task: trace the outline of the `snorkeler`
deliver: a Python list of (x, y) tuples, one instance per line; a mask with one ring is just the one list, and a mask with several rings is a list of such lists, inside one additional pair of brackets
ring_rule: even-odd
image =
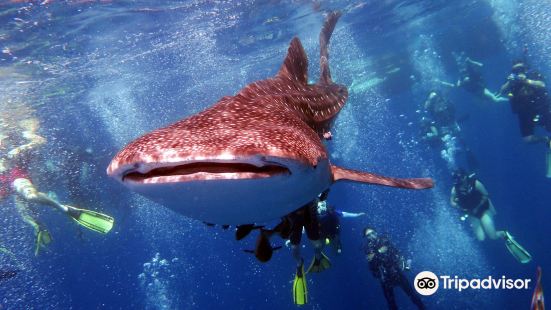
[(507, 101), (507, 98), (495, 94), (488, 89), (481, 72), (483, 65), (481, 62), (475, 61), (461, 53), (462, 54), (456, 56), (456, 62), (459, 68), (459, 79), (455, 84), (441, 81), (439, 82), (444, 85), (452, 87), (460, 87), (471, 93), (480, 99), (487, 100), (497, 103)]
[(474, 173), (467, 173), (461, 169), (453, 172), (454, 185), (451, 191), (451, 196), (450, 200), (452, 207), (459, 209), (464, 213), (461, 217), (461, 221), (469, 220), (471, 226), (478, 240), (482, 241), (487, 237), (493, 240), (500, 238), (504, 239), (506, 246), (512, 255), (521, 263), (528, 263), (531, 259), (531, 255), (519, 244), (518, 244), (508, 232), (504, 230), (496, 231), (493, 218), (496, 212), (485, 187), (476, 177)]
[(364, 250), (369, 266), (370, 270), (375, 278), (379, 279), (390, 310), (391, 309), (398, 309), (395, 298), (394, 291), (394, 287), (399, 286), (408, 295), (412, 302), (416, 305), (419, 310), (425, 308), (420, 298), (413, 290), (410, 283), (402, 271), (410, 269), (410, 260), (406, 260), (390, 242), (389, 239), (383, 236), (379, 236), (375, 230), (371, 228), (365, 228), (362, 233), (365, 238)]
[(335, 207), (327, 203), (327, 198), (329, 190), (328, 190), (320, 194), (317, 206), (317, 211), (319, 219), (320, 235), (321, 240), (325, 240), (325, 243), (331, 245), (337, 254), (342, 254), (342, 246), (340, 238), (340, 218), (353, 218), (365, 215), (365, 213), (354, 213), (346, 212), (335, 209)]
[(100, 233), (106, 233), (110, 231), (113, 226), (114, 219), (107, 215), (93, 211), (77, 208), (67, 205), (60, 204), (59, 202), (46, 194), (38, 191), (33, 184), (29, 175), (30, 167), (30, 152), (47, 141), (36, 133), (38, 126), (38, 120), (34, 118), (30, 118), (23, 121), (19, 122), (21, 136), (19, 137), (13, 132), (4, 133), (3, 137), (2, 148), (6, 149), (6, 146), (14, 141), (25, 140), (27, 143), (14, 147), (4, 156), (0, 157), (0, 200), (1, 200), (14, 193), (15, 204), (24, 221), (33, 227), (36, 236), (35, 255), (38, 255), (41, 248), (46, 247), (52, 240), (50, 233), (36, 218), (35, 212), (29, 207), (29, 203), (35, 203), (48, 205), (63, 212), (82, 226)]

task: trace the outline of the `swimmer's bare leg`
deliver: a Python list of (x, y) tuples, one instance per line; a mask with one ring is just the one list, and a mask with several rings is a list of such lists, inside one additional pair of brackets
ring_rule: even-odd
[(36, 238), (35, 245), (35, 257), (39, 254), (40, 249), (47, 246), (52, 241), (52, 237), (46, 228), (36, 220), (36, 215), (30, 209), (26, 200), (16, 195), (15, 200), (15, 204), (18, 212), (24, 221), (31, 226), (34, 230), (34, 234)]
[(28, 205), (26, 201), (20, 197), (16, 196), (15, 199), (15, 205), (18, 212), (22, 219), (34, 229), (34, 233), (36, 236), (41, 229), (41, 226), (35, 218), (36, 215), (30, 210)]
[(19, 196), (26, 200), (26, 201), (31, 202), (48, 205), (64, 212), (68, 211), (67, 207), (61, 204), (57, 201), (51, 198), (46, 194), (38, 191), (31, 181), (27, 179), (23, 178), (19, 178), (14, 181), (12, 186)]

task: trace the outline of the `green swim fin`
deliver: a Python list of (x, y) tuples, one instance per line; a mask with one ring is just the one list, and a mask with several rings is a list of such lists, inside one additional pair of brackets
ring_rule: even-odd
[(108, 215), (93, 211), (84, 209), (81, 209), (65, 205), (67, 208), (67, 214), (79, 224), (91, 230), (101, 233), (105, 234), (109, 232), (112, 228), (114, 224), (114, 218)]
[(45, 248), (47, 245), (51, 243), (52, 239), (52, 238), (50, 234), (47, 230), (43, 229), (44, 230), (39, 230), (36, 237), (35, 246), (35, 256), (38, 256), (40, 250), (43, 246)]
[(301, 264), (297, 269), (295, 277), (293, 283), (293, 297), (295, 305), (305, 305), (308, 299), (307, 296), (308, 295), (307, 288), (306, 279), (305, 277), (303, 264)]
[(327, 256), (323, 253), (321, 253), (321, 258), (319, 259), (314, 258), (307, 271), (307, 273), (311, 273), (313, 272), (318, 273), (330, 268), (331, 267), (331, 263)]
[(530, 254), (518, 243), (517, 243), (509, 233), (509, 232), (505, 231), (505, 240), (506, 246), (511, 254), (514, 256), (517, 261), (524, 264), (530, 262), (532, 258)]

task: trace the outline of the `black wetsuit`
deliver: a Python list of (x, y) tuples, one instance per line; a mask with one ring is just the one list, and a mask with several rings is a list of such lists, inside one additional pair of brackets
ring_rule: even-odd
[(330, 205), (325, 213), (319, 215), (320, 234), (322, 238), (326, 238), (331, 239), (340, 234), (340, 218), (342, 215), (336, 210), (332, 207)]
[(455, 194), (457, 199), (457, 203), (462, 210), (469, 213), (469, 214), (478, 218), (481, 218), (486, 211), (490, 208), (490, 201), (488, 198), (480, 207), (479, 205), (483, 198), (483, 194), (479, 191), (474, 186), (469, 192), (460, 191), (456, 185), (455, 190)]
[[(414, 291), (409, 281), (402, 271), (402, 259), (398, 251), (389, 241), (386, 237), (381, 237), (373, 240), (369, 238), (365, 246), (365, 254), (368, 255), (371, 253), (375, 254), (369, 262), (369, 267), (374, 277), (379, 279), (384, 292), (384, 295), (388, 303), (389, 309), (398, 309), (393, 291), (394, 287), (399, 286), (409, 297), (414, 304), (420, 309), (424, 309), (424, 305), (419, 297)], [(378, 252), (384, 245), (388, 249), (383, 253)]]
[[(548, 131), (551, 132), (551, 110), (550, 99), (547, 90), (530, 85), (528, 85), (524, 82), (519, 82), (511, 81), (512, 84), (509, 90), (509, 98), (512, 110), (512, 111), (518, 115), (520, 129), (522, 137), (533, 135), (537, 123)], [(536, 73), (528, 74), (528, 79), (535, 80), (542, 80), (540, 75)]]
[(303, 226), (308, 238), (314, 241), (320, 239), (318, 215), (317, 214), (317, 200), (315, 200), (307, 204), (295, 211), (289, 214), (282, 219), (282, 222), (277, 229), (280, 230), (280, 234), (283, 239), (289, 239), (291, 244), (295, 245), (299, 245), (301, 241)]

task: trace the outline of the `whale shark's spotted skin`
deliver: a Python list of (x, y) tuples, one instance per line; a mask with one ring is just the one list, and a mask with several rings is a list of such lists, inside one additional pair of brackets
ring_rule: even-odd
[(282, 67), (275, 77), (249, 84), (234, 96), (223, 97), (216, 104), (204, 111), (142, 136), (129, 144), (115, 156), (108, 168), (108, 173), (132, 189), (184, 215), (211, 223), (228, 224), (244, 224), (271, 220), (283, 216), (310, 201), (336, 181), (346, 180), (409, 188), (425, 188), (433, 185), (429, 179), (394, 179), (332, 166), (321, 138), (328, 132), (333, 121), (347, 100), (348, 94), (346, 87), (332, 82), (329, 70), (327, 44), (341, 13), (328, 14), (320, 35), (320, 59), (321, 75), (317, 84), (307, 84), (307, 58), (299, 39), (293, 39)]

